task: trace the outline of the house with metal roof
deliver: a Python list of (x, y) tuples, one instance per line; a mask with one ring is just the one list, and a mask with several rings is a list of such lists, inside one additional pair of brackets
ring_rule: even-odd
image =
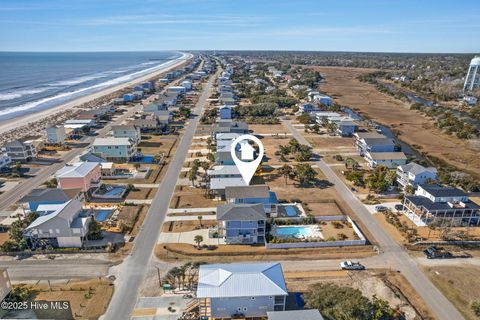
[(109, 138), (96, 138), (93, 143), (93, 153), (98, 155), (103, 158), (109, 161), (116, 162), (127, 162), (137, 153), (136, 144), (128, 138), (115, 138), (111, 137)]
[(233, 114), (232, 109), (233, 109), (233, 105), (224, 105), (219, 107), (219, 111), (220, 119), (231, 119), (233, 118)]
[(54, 175), (57, 181), (59, 188), (64, 189), (79, 189), (83, 192), (87, 192), (90, 188), (99, 186), (101, 177), (101, 168), (100, 163), (92, 162), (76, 162), (78, 163), (64, 165), (65, 166), (57, 171)]
[(32, 160), (36, 158), (37, 154), (37, 150), (34, 144), (30, 141), (23, 141), (18, 140), (7, 143), (5, 146), (5, 149), (8, 156), (12, 162), (18, 162), (25, 163)]
[(385, 137), (380, 138), (361, 138), (356, 141), (357, 147), (359, 154), (363, 156), (368, 152), (372, 153), (389, 152), (395, 152), (397, 147), (393, 139)]
[(248, 124), (244, 122), (232, 121), (227, 119), (223, 119), (219, 121), (218, 121), (213, 128), (212, 131), (214, 138), (216, 134), (221, 133), (230, 133), (247, 134), (248, 132)]
[(268, 320), (322, 320), (324, 319), (320, 313), (318, 309), (307, 309), (303, 310), (299, 310), (279, 311), (273, 311), (267, 312)]
[(430, 181), (436, 181), (438, 176), (437, 168), (431, 167), (425, 167), (413, 162), (408, 164), (398, 166), (396, 172), (396, 180), (399, 185), (403, 188), (407, 186), (411, 186), (415, 188), (420, 184), (424, 184)]
[(422, 223), (427, 225), (456, 226), (476, 226), (480, 225), (480, 216), (479, 212), (480, 206), (469, 199), (468, 195), (463, 191), (457, 188), (442, 186), (438, 184), (420, 184), (413, 195), (406, 195), (403, 202), (408, 216), (417, 224)]
[(125, 124), (123, 125), (116, 125), (112, 126), (112, 131), (113, 137), (118, 138), (127, 138), (131, 139), (134, 143), (138, 144), (140, 142), (141, 138), (141, 133), (140, 128), (132, 124)]
[(54, 247), (82, 247), (83, 243), (86, 238), (88, 231), (88, 227), (91, 221), (90, 216), (85, 214), (82, 209), (82, 204), (77, 200), (71, 200), (63, 204), (55, 206), (54, 211), (49, 211), (45, 214), (41, 215), (25, 228), (23, 235), (34, 249), (35, 248), (50, 245)]
[(206, 171), (209, 177), (214, 178), (240, 178), (242, 177), (238, 168), (234, 165), (216, 165)]
[(280, 263), (235, 263), (233, 264), (211, 264), (201, 265), (199, 269), (199, 275), (196, 295), (200, 305), (200, 317), (206, 317), (209, 319), (229, 319), (237, 317), (241, 318), (262, 317), (267, 317), (267, 312), (274, 311), (283, 311), (285, 308), (285, 301), (288, 294), (282, 270)]
[(215, 214), (218, 222), (218, 236), (224, 238), (227, 244), (250, 244), (265, 243), (265, 228), (267, 216), (262, 204), (229, 204), (218, 206)]
[(371, 168), (374, 168), (381, 165), (385, 166), (390, 169), (397, 168), (398, 166), (406, 164), (407, 158), (403, 152), (366, 152), (364, 155), (365, 160), (366, 160)]
[(220, 199), (224, 199), (225, 197), (225, 191), (226, 187), (237, 186), (245, 186), (246, 184), (245, 180), (240, 176), (235, 176), (237, 177), (214, 177), (210, 178), (209, 185), (209, 189), (212, 194), (217, 198)]

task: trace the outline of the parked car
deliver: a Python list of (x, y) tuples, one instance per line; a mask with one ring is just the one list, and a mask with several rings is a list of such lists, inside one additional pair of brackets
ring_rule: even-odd
[(398, 204), (394, 206), (397, 211), (404, 211), (405, 209), (404, 205), (400, 204)]
[(424, 253), (428, 259), (441, 259), (452, 258), (452, 254), (450, 252), (443, 250), (443, 248), (436, 247), (435, 245), (424, 250)]
[(349, 260), (348, 261), (344, 261), (340, 263), (340, 266), (342, 270), (365, 270), (365, 266), (364, 266), (358, 262), (353, 262)]
[(388, 210), (388, 208), (384, 206), (380, 205), (376, 206), (375, 205), (375, 210), (378, 212), (384, 212)]

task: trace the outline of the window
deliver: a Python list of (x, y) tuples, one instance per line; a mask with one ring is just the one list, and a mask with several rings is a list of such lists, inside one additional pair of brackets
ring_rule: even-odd
[(56, 229), (56, 233), (59, 234), (60, 234), (60, 229)]
[(247, 311), (247, 307), (244, 307), (243, 310), (245, 313)]
[(49, 229), (49, 233), (52, 234), (53, 234), (53, 229)]

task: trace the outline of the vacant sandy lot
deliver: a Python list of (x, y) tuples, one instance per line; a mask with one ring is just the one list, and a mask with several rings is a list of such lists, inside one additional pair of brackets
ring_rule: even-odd
[(348, 106), (369, 118), (390, 127), (399, 134), (399, 138), (429, 156), (435, 157), (445, 161), (449, 164), (480, 178), (480, 159), (478, 155), (479, 149), (474, 147), (471, 143), (442, 133), (434, 127), (433, 121), (414, 111), (409, 110), (409, 104), (400, 101), (379, 92), (370, 84), (360, 82), (356, 78), (359, 74), (374, 71), (370, 69), (330, 67), (316, 67), (327, 79), (326, 83), (319, 86), (322, 91), (334, 97), (339, 104)]

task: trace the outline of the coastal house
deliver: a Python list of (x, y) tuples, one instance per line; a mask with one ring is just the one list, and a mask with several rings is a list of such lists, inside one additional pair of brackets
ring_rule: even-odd
[(318, 110), (317, 106), (313, 104), (309, 103), (304, 103), (299, 106), (299, 112), (302, 113), (310, 113)]
[(438, 184), (419, 184), (414, 195), (405, 195), (403, 204), (409, 217), (415, 222), (422, 222), (427, 225), (444, 226), (476, 226), (480, 225), (479, 205), (469, 199), (468, 195), (463, 191), (457, 188), (442, 186)]
[(56, 205), (65, 203), (71, 200), (77, 200), (82, 202), (84, 198), (83, 194), (80, 189), (67, 189), (65, 190), (57, 188), (40, 188), (38, 189), (34, 189), (24, 196), (18, 201), (26, 212), (36, 212), (39, 207), (47, 205)]
[(64, 127), (66, 128), (75, 130), (76, 129), (80, 129), (93, 127), (97, 124), (96, 123), (95, 119), (70, 119), (66, 121), (65, 122)]
[(232, 119), (232, 112), (233, 106), (229, 105), (224, 105), (220, 107), (219, 106), (219, 111), (220, 119)]
[(205, 264), (200, 266), (199, 271), (198, 282), (196, 294), (200, 306), (199, 313), (200, 317), (204, 317), (210, 319), (221, 319), (263, 317), (267, 317), (267, 312), (274, 311), (283, 311), (285, 308), (285, 301), (288, 294), (282, 270), (280, 263), (236, 263), (232, 264)]
[(157, 121), (161, 127), (163, 127), (167, 125), (172, 121), (173, 117), (172, 113), (170, 111), (166, 110), (160, 110), (162, 111), (157, 111), (153, 112), (153, 115), (156, 117)]
[(21, 141), (17, 140), (8, 143), (4, 146), (7, 154), (10, 158), (12, 162), (16, 162), (25, 163), (35, 159), (37, 155), (37, 150), (35, 146), (32, 141)]
[(0, 171), (4, 170), (5, 169), (12, 163), (12, 160), (10, 156), (9, 156), (7, 152), (2, 150), (1, 152), (0, 150)]
[(112, 131), (113, 137), (118, 138), (127, 138), (131, 139), (134, 143), (138, 144), (140, 142), (141, 138), (141, 132), (140, 128), (135, 126), (136, 125), (129, 124), (125, 124), (127, 125), (116, 125), (112, 126)]
[(358, 124), (353, 121), (349, 119), (341, 119), (341, 120), (337, 122), (333, 122), (336, 124), (336, 130), (339, 135), (343, 137), (348, 137), (352, 136), (354, 132), (358, 129)]
[(305, 309), (303, 310), (299, 310), (277, 311), (271, 311), (267, 312), (267, 320), (293, 320), (295, 319), (300, 320), (324, 320), (323, 316), (320, 314), (319, 310), (315, 309)]
[(187, 80), (183, 80), (181, 86), (185, 88), (186, 88), (187, 91), (192, 90), (192, 82)]
[(406, 164), (407, 158), (403, 152), (366, 152), (364, 155), (365, 160), (366, 160), (371, 168), (374, 168), (381, 165), (385, 166), (390, 169), (397, 168), (398, 166)]
[(128, 162), (131, 158), (135, 156), (137, 152), (136, 144), (128, 138), (96, 138), (93, 143), (93, 153), (99, 155), (103, 158), (109, 161), (116, 162)]
[(278, 200), (275, 193), (269, 189), (267, 185), (246, 185), (242, 186), (229, 186), (225, 188), (225, 198), (227, 202), (237, 204), (262, 204), (266, 213), (270, 213), (276, 211), (276, 205), (278, 204)]
[(101, 168), (100, 163), (92, 162), (78, 162), (71, 165), (67, 165), (62, 168), (55, 173), (55, 177), (57, 181), (59, 188), (64, 189), (79, 189), (83, 192), (87, 192), (90, 188), (99, 186), (101, 177)]
[(226, 244), (251, 244), (264, 243), (265, 240), (266, 213), (263, 204), (245, 204), (247, 203), (238, 204), (232, 203), (230, 204), (218, 206), (216, 212), (216, 216), (218, 223), (218, 231), (219, 237), (224, 237)]
[(357, 149), (360, 155), (364, 156), (367, 153), (393, 152), (398, 148), (392, 138), (382, 137), (384, 138), (363, 138), (357, 140)]
[(396, 173), (396, 181), (403, 189), (407, 186), (411, 186), (415, 188), (420, 184), (424, 184), (429, 181), (433, 181), (437, 180), (438, 174), (437, 170), (433, 167), (425, 167), (413, 162), (408, 164), (398, 166)]
[(63, 126), (54, 126), (46, 128), (47, 140), (48, 143), (57, 144), (61, 144), (65, 141), (66, 137), (65, 127)]
[(210, 178), (233, 178), (231, 177), (241, 178), (241, 175), (239, 170), (236, 165), (217, 165), (207, 170), (207, 173)]
[(164, 110), (168, 110), (168, 106), (164, 103), (151, 103), (143, 107), (143, 112), (146, 113), (160, 111)]
[(182, 94), (186, 92), (188, 90), (183, 86), (170, 86), (166, 88), (166, 91), (169, 92), (180, 93)]
[(163, 127), (159, 122), (157, 117), (153, 114), (146, 114), (148, 115), (143, 115), (141, 118), (137, 118), (129, 121), (129, 124), (141, 129), (139, 130), (142, 132), (149, 132), (156, 131), (163, 128)]
[(217, 122), (214, 126), (212, 130), (212, 134), (215, 138), (216, 133), (230, 133), (247, 134), (248, 132), (248, 124), (244, 122), (233, 121), (226, 119), (225, 120), (221, 120)]
[(245, 186), (246, 184), (245, 180), (241, 176), (227, 177), (223, 177), (211, 177), (209, 181), (208, 187), (211, 193), (215, 198), (220, 200), (225, 199), (225, 190), (227, 187), (238, 186)]
[(328, 107), (333, 105), (333, 99), (330, 97), (326, 95), (321, 94), (315, 91), (312, 91), (308, 94), (310, 102), (311, 101), (316, 102), (323, 104), (323, 105)]
[(33, 248), (42, 247), (46, 245), (50, 245), (54, 247), (70, 247), (81, 248), (88, 233), (88, 227), (92, 218), (83, 212), (81, 203), (77, 200), (71, 200), (63, 204), (57, 205), (56, 210), (40, 216), (36, 219), (23, 231), (23, 235)]

